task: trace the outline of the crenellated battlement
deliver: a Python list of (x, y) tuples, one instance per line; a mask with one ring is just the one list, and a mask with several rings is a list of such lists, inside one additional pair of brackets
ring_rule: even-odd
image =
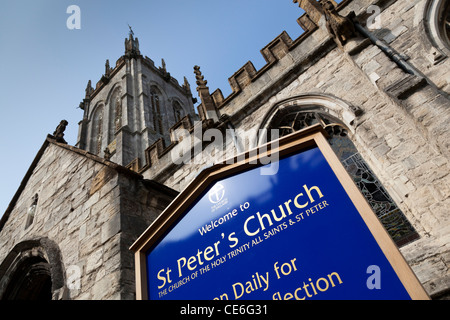
[[(178, 155), (178, 151), (182, 150), (188, 154), (194, 154), (194, 149), (202, 150), (208, 143), (202, 140), (203, 135), (208, 129), (216, 127), (213, 120), (197, 121), (193, 121), (192, 117), (187, 115), (170, 128), (170, 142), (168, 145), (162, 137), (156, 141), (145, 150), (145, 161), (143, 164), (140, 158), (136, 158), (129, 164), (126, 167), (134, 171), (147, 176), (146, 178), (155, 179), (166, 174), (171, 175), (175, 167), (183, 166), (183, 160), (181, 159), (184, 155)], [(175, 155), (181, 157), (179, 163), (173, 159)], [(172, 153), (176, 147), (181, 149), (177, 149)], [(180, 146), (183, 142), (184, 146)]]
[(137, 171), (145, 164), (145, 150), (160, 139), (170, 141), (170, 128), (177, 123), (184, 116), (189, 115), (196, 119), (191, 89), (186, 77), (183, 83), (179, 83), (167, 70), (165, 62), (163, 58), (160, 66), (156, 66), (154, 61), (140, 53), (138, 39), (130, 32), (129, 38), (125, 40), (125, 52), (116, 62), (114, 67), (106, 60), (104, 73), (94, 88), (89, 80), (86, 90), (85, 99), (80, 103), (80, 108), (84, 110), (83, 119), (80, 124), (77, 146), (97, 155), (103, 155), (115, 162)]
[[(197, 199), (205, 198), (204, 206), (192, 213), (191, 225), (170, 239), (177, 248), (192, 242), (192, 232), (219, 240), (223, 238), (224, 257), (233, 258), (251, 237), (257, 238), (265, 227), (264, 241), (275, 241), (281, 226), (291, 228), (294, 223), (308, 223), (300, 209), (294, 221), (286, 217), (297, 203), (312, 202), (335, 191), (324, 185), (300, 183), (309, 167), (324, 164), (311, 153), (295, 162), (285, 158), (286, 147), (314, 149), (319, 144), (329, 144), (325, 157), (337, 168), (336, 174), (354, 184), (349, 197), (365, 204), (371, 216), (366, 226), (391, 237), (390, 251), (403, 254), (393, 266), (399, 278), (407, 271), (413, 271), (428, 295), (435, 300), (450, 300), (450, 227), (448, 211), (450, 203), (450, 76), (449, 0), (283, 0), (290, 4), (295, 19), (302, 14), (299, 7), (307, 12), (297, 20), (304, 32), (297, 38), (281, 30), (259, 48), (264, 59), (257, 65), (247, 60), (227, 75), (231, 91), (211, 90), (198, 65), (193, 68), (200, 103), (196, 112), (189, 82), (173, 80), (163, 61), (154, 62), (139, 51), (139, 43), (130, 26), (122, 58), (105, 62), (100, 81), (88, 81), (76, 146), (65, 142), (68, 121), (62, 120), (38, 151), (0, 221), (0, 300), (96, 300), (173, 299), (169, 289), (149, 298), (144, 289), (146, 268), (138, 263), (132, 268), (133, 250), (143, 243), (138, 238), (147, 226), (154, 232), (143, 253), (188, 212)], [(381, 279), (387, 295), (382, 297), (369, 279), (379, 283), (380, 273), (362, 263), (355, 263), (352, 270), (358, 274), (369, 299), (396, 298), (382, 270)], [(228, 248), (235, 238), (231, 229), (211, 229), (239, 211), (253, 221), (238, 234), (240, 247)], [(287, 279), (274, 285), (268, 299), (299, 299), (300, 284)], [(286, 266), (302, 258), (284, 255), (273, 264), (274, 276), (287, 276)], [(200, 284), (196, 287), (182, 286), (185, 294), (203, 290), (205, 300), (218, 296), (214, 287)], [(310, 280), (309, 298), (333, 282), (328, 271), (323, 282)], [(233, 182), (228, 177), (257, 168), (250, 178)], [(352, 287), (340, 286), (336, 299), (347, 299), (353, 292)], [(196, 269), (195, 251), (185, 253), (188, 269)], [(221, 270), (211, 271), (205, 267), (199, 273), (208, 271), (206, 282), (222, 277)], [(169, 283), (169, 265), (163, 263), (151, 284), (162, 274)], [(420, 285), (413, 288), (405, 283), (407, 291), (401, 298), (415, 298)], [(322, 237), (333, 239), (333, 225), (327, 230), (316, 230)], [(251, 271), (236, 269), (235, 278), (244, 279)], [(288, 173), (291, 184), (274, 184)], [(333, 223), (347, 214), (341, 211), (328, 221)], [(20, 74), (20, 58), (10, 72)], [(310, 208), (317, 210), (332, 202), (324, 201)], [(358, 242), (360, 232), (344, 235)], [(331, 255), (329, 267), (341, 268)], [(302, 188), (304, 195), (292, 190), (293, 183)], [(14, 131), (7, 138), (20, 144)], [(225, 278), (224, 287), (235, 288), (231, 281)], [(13, 107), (25, 109), (19, 98)], [(317, 136), (318, 130), (323, 132), (328, 143)], [(247, 21), (237, 21), (243, 31)], [(201, 13), (217, 13), (213, 7)], [(279, 225), (268, 228), (276, 219)]]
[[(86, 98), (91, 99), (91, 100), (109, 83), (110, 79), (114, 77), (118, 73), (120, 69), (126, 65), (126, 55), (122, 55), (116, 62), (115, 67), (108, 70), (108, 59), (107, 61), (107, 65), (105, 72), (95, 85), (95, 89), (91, 87), (90, 80), (86, 91)], [(185, 81), (181, 86), (177, 79), (173, 78), (170, 74), (166, 69), (164, 65), (164, 60), (162, 60), (162, 67), (156, 67), (154, 61), (147, 56), (141, 56), (141, 55), (137, 57), (143, 61), (141, 62), (158, 74), (165, 80), (170, 83), (177, 87), (181, 90), (188, 94), (192, 93), (191, 92), (189, 84)]]
[(303, 14), (297, 21), (304, 31), (296, 40), (292, 40), (286, 31), (284, 31), (261, 50), (260, 51), (266, 63), (260, 70), (256, 70), (256, 69), (251, 61), (249, 61), (237, 71), (228, 79), (232, 92), (229, 96), (225, 98), (220, 89), (216, 89), (211, 95), (216, 107), (219, 108), (226, 104), (267, 71), (293, 49), (300, 44), (314, 32), (318, 27), (309, 17), (307, 14)]
[[(299, 37), (293, 40), (285, 30), (259, 51), (267, 64), (257, 70), (251, 61), (247, 62), (228, 79), (232, 91), (226, 98), (219, 88), (211, 93), (198, 65), (193, 68), (197, 81), (197, 91), (201, 102), (197, 107), (200, 121), (194, 125), (191, 117), (186, 116), (169, 128), (169, 135), (165, 138), (158, 138), (151, 143), (140, 156), (128, 163), (127, 167), (137, 172), (144, 173), (150, 168), (152, 172), (168, 172), (173, 165), (173, 160), (165, 157), (170, 157), (170, 151), (182, 141), (183, 137), (177, 136), (177, 132), (194, 134), (194, 128), (201, 127), (202, 132), (210, 128), (223, 129), (230, 123), (236, 121), (240, 116), (251, 113), (253, 108), (270, 95), (272, 90), (277, 90), (277, 83), (288, 83), (295, 78), (298, 73), (306, 70), (329, 51), (337, 46), (325, 25), (323, 4), (310, 0), (299, 1), (300, 6), (307, 12), (298, 18), (297, 22), (303, 31)], [(105, 66), (105, 73), (97, 83), (95, 89), (88, 86), (86, 93), (88, 101), (97, 95), (130, 59), (137, 59), (145, 66), (175, 88), (187, 95), (192, 95), (187, 80), (182, 86), (169, 74), (163, 59), (161, 67), (157, 67), (151, 58), (142, 56), (139, 50), (139, 41), (130, 34), (130, 38), (125, 40), (125, 54), (117, 60), (114, 68), (110, 68), (108, 60)], [(345, 11), (349, 10), (341, 10), (352, 0), (344, 0), (337, 6), (335, 10)]]
[[(260, 70), (256, 70), (252, 62), (249, 61), (232, 75), (228, 80), (232, 91), (227, 97), (224, 97), (221, 89), (217, 89), (210, 95), (217, 109), (221, 109), (253, 83), (266, 73), (275, 65), (287, 55), (304, 42), (319, 28), (319, 23), (324, 13), (318, 1), (306, 0), (304, 1), (296, 1), (301, 7), (305, 9), (306, 13), (301, 16), (296, 21), (303, 30), (303, 32), (297, 39), (292, 40), (288, 33), (284, 31), (263, 48), (260, 51), (266, 63)], [(336, 10), (340, 11), (349, 4), (352, 0), (345, 0), (338, 4), (336, 1), (330, 1), (336, 6)], [(203, 108), (200, 104), (199, 109)]]
[[(224, 128), (231, 115), (237, 111), (242, 113), (246, 111), (236, 109), (238, 105), (242, 108), (239, 98), (242, 94), (242, 100), (250, 100), (249, 94), (260, 93), (262, 85), (256, 82), (263, 77), (261, 83), (269, 82), (273, 83), (276, 76), (280, 76), (278, 68), (271, 70), (289, 54), (293, 55), (301, 69), (306, 69), (318, 59), (327, 51), (335, 46), (333, 40), (328, 37), (327, 31), (323, 30), (320, 36), (311, 37), (319, 28), (318, 17), (311, 18), (309, 14), (305, 13), (296, 20), (304, 32), (294, 41), (285, 30), (264, 47), (260, 51), (266, 63), (263, 67), (257, 70), (251, 61), (247, 62), (228, 79), (232, 92), (226, 98), (219, 88), (210, 94), (207, 83), (198, 66), (193, 67), (197, 80), (197, 89), (201, 104), (197, 105), (199, 116), (202, 122), (195, 124), (202, 126), (202, 131), (212, 128)], [(146, 172), (155, 178), (150, 172), (167, 172), (173, 169), (173, 162), (169, 159), (171, 150), (184, 139), (176, 135), (179, 130), (193, 134), (194, 126), (190, 118), (186, 117), (170, 129), (170, 141), (167, 145), (163, 139), (158, 140), (145, 150), (145, 163), (141, 163), (141, 159), (135, 159), (128, 167), (141, 173)], [(337, 6), (339, 10), (346, 6), (351, 0), (345, 0)], [(290, 73), (283, 66), (282, 73)], [(154, 65), (152, 60), (147, 57), (149, 63)], [(146, 171), (151, 167), (152, 171)]]

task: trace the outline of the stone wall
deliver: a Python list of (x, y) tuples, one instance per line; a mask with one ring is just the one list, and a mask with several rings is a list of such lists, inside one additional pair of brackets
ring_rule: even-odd
[[(249, 133), (250, 143), (245, 143), (243, 136), (238, 136), (242, 146), (251, 147), (258, 143), (257, 129), (264, 128), (269, 114), (288, 105), (309, 108), (315, 107), (332, 115), (346, 125), (350, 137), (359, 151), (420, 235), (420, 239), (400, 248), (430, 295), (437, 297), (448, 295), (450, 284), (449, 261), (449, 236), (450, 226), (448, 215), (450, 200), (449, 128), (450, 118), (448, 92), (448, 78), (450, 66), (447, 58), (438, 63), (429, 59), (430, 38), (425, 29), (426, 1), (344, 1), (340, 11), (345, 15), (352, 11), (356, 13), (358, 23), (365, 28), (370, 14), (366, 9), (372, 4), (379, 5), (381, 27), (370, 32), (370, 37), (362, 34), (348, 42), (344, 47), (337, 46), (323, 25), (292, 41), (285, 32), (263, 51), (275, 44), (286, 49), (277, 51), (276, 58), (258, 72), (249, 62), (229, 79), (234, 93), (225, 99), (218, 90), (212, 94), (219, 116), (226, 116), (239, 133)], [(223, 142), (223, 152), (207, 148), (187, 165), (175, 166), (171, 163), (170, 153), (174, 148), (160, 152), (153, 162), (155, 171), (148, 170), (143, 173), (145, 177), (155, 179), (177, 190), (183, 190), (199, 171), (215, 162), (219, 162), (236, 153), (236, 145), (229, 140)], [(219, 128), (225, 124), (218, 122), (212, 127)]]
[[(72, 147), (54, 143), (48, 141), (38, 161), (13, 207), (0, 233), (0, 259), (4, 264), (0, 269), (0, 275), (8, 267), (4, 261), (14, 247), (30, 240), (48, 239), (56, 244), (60, 253), (64, 280), (63, 286), (53, 291), (54, 299), (135, 299), (134, 270), (134, 258), (128, 248), (169, 203), (175, 195), (172, 190), (144, 181), (138, 174)], [(39, 197), (33, 222), (29, 227), (25, 228), (28, 210), (35, 193)]]
[[(132, 166), (137, 173), (76, 148), (47, 140), (31, 167), (0, 224), (0, 277), (6, 273), (11, 254), (23, 247), (42, 244), (38, 251), (45, 257), (46, 243), (56, 244), (62, 266), (62, 284), (53, 292), (54, 298), (87, 299), (134, 299), (134, 259), (128, 248), (162, 211), (177, 194), (173, 190), (181, 191), (205, 168), (263, 143), (257, 129), (269, 127), (270, 117), (284, 108), (293, 107), (303, 110), (319, 110), (332, 116), (347, 128), (349, 138), (419, 234), (421, 238), (402, 247), (402, 252), (429, 294), (436, 298), (448, 298), (450, 285), (450, 227), (448, 212), (450, 206), (449, 85), (450, 66), (446, 50), (435, 46), (427, 26), (427, 18), (431, 0), (396, 1), (384, 0), (346, 1), (341, 2), (339, 9), (343, 16), (355, 11), (357, 25), (365, 29), (342, 46), (338, 45), (327, 30), (324, 19), (316, 15), (304, 15), (298, 20), (306, 32), (294, 41), (284, 32), (260, 51), (268, 63), (258, 71), (250, 61), (229, 78), (233, 93), (224, 98), (219, 89), (210, 94), (206, 86), (202, 87), (203, 100), (199, 107), (202, 122), (193, 123), (191, 118), (186, 117), (169, 130), (171, 141), (158, 140), (139, 154), (140, 160)], [(141, 64), (124, 57), (119, 60), (113, 75), (120, 77), (124, 88), (134, 79), (141, 93), (136, 101), (124, 91), (121, 98), (129, 105), (148, 104), (148, 92), (142, 89), (158, 82), (155, 69), (150, 59), (145, 58)], [(368, 31), (367, 23), (371, 16), (369, 5), (376, 5), (380, 10), (380, 27)], [(100, 82), (94, 99), (106, 101), (115, 83)], [(204, 132), (211, 128), (222, 137), (212, 143), (204, 143)], [(27, 229), (28, 212), (37, 193), (38, 199), (34, 219)], [(173, 162), (180, 150), (190, 154), (182, 164)], [(70, 287), (73, 276), (78, 271), (79, 289)], [(126, 148), (135, 148), (136, 140), (118, 143)], [(168, 95), (176, 95), (177, 86), (171, 86)], [(212, 107), (215, 118), (207, 118)], [(0, 279), (0, 297), (4, 283)], [(198, 79), (204, 79), (196, 68)], [(441, 55), (434, 55), (439, 48)], [(201, 108), (207, 102), (209, 108)]]

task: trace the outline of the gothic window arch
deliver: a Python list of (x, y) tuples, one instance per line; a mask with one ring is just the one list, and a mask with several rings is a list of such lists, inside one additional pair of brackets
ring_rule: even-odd
[(386, 229), (398, 246), (404, 245), (418, 238), (419, 236), (413, 227), (393, 200), (379, 180), (359, 153), (349, 136), (349, 129), (336, 117), (331, 115), (325, 111), (319, 106), (297, 106), (294, 104), (289, 107), (282, 108), (280, 111), (275, 113), (265, 127), (267, 130), (267, 142), (272, 140), (270, 133), (272, 129), (278, 129), (278, 136), (281, 137), (303, 129), (314, 124), (321, 124), (330, 135), (329, 143), (341, 162), (356, 184)]
[(183, 109), (178, 101), (174, 101), (172, 104), (173, 111), (175, 123), (181, 120), (181, 119), (184, 115), (184, 113)]
[(427, 30), (431, 38), (432, 42), (448, 56), (450, 53), (450, 0), (429, 0), (426, 7), (425, 14), (425, 19)]
[(122, 124), (122, 102), (120, 97), (117, 97), (115, 101), (115, 114), (114, 125), (114, 129), (116, 132), (121, 128)]
[(37, 257), (30, 257), (21, 262), (17, 267), (16, 273), (12, 275), (11, 283), (9, 285), (6, 289), (3, 300), (39, 300), (43, 301), (52, 299), (50, 266), (46, 260), (39, 256)]
[(103, 119), (104, 109), (103, 105), (99, 105), (94, 112), (92, 119), (91, 136), (91, 142), (90, 151), (94, 154), (100, 154), (102, 145), (103, 135)]
[(121, 92), (120, 88), (116, 88), (111, 96), (109, 100), (109, 114), (108, 143), (111, 143), (115, 138), (117, 132), (122, 126), (122, 107)]
[(65, 279), (61, 253), (57, 244), (47, 238), (42, 238), (34, 240), (29, 240), (19, 243), (13, 248), (0, 265), (0, 300), (38, 300), (38, 301), (55, 299), (60, 297), (60, 293), (64, 290)]
[(38, 200), (38, 194), (35, 194), (32, 199), (32, 202), (30, 206), (27, 211), (27, 217), (25, 227), (25, 229), (27, 229), (33, 224), (35, 216)]
[(450, 1), (446, 1), (444, 4), (444, 7), (443, 7), (439, 17), (442, 36), (445, 40), (448, 49), (449, 47), (450, 49)]
[(150, 99), (152, 108), (153, 116), (153, 122), (154, 130), (158, 133), (162, 135), (164, 131), (163, 125), (162, 104), (162, 95), (159, 89), (154, 86), (151, 87), (150, 95)]

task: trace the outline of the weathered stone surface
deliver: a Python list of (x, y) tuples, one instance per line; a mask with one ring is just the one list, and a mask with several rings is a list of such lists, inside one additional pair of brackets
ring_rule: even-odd
[[(0, 226), (0, 264), (16, 245), (37, 237), (47, 237), (58, 244), (64, 270), (76, 266), (80, 272), (80, 288), (59, 287), (57, 297), (75, 299), (134, 299), (134, 259), (128, 248), (147, 226), (151, 224), (177, 194), (173, 190), (182, 191), (203, 168), (235, 155), (239, 147), (246, 150), (259, 144), (258, 129), (266, 127), (269, 117), (288, 107), (295, 107), (299, 111), (319, 111), (331, 116), (344, 127), (355, 146), (419, 234), (420, 238), (402, 247), (401, 251), (430, 295), (436, 298), (447, 298), (450, 286), (450, 224), (448, 212), (450, 205), (450, 115), (448, 94), (450, 90), (450, 48), (441, 47), (431, 31), (427, 0), (400, 1), (346, 0), (337, 8), (342, 16), (355, 12), (358, 23), (368, 31), (371, 39), (360, 34), (339, 46), (332, 40), (319, 11), (310, 12), (300, 20), (309, 30), (294, 41), (284, 32), (261, 51), (268, 63), (258, 71), (248, 62), (229, 79), (234, 92), (225, 98), (219, 89), (202, 99), (209, 102), (205, 112), (199, 109), (203, 123), (192, 124), (190, 118), (182, 118), (175, 127), (184, 130), (182, 137), (194, 151), (203, 137), (194, 135), (209, 128), (225, 128), (230, 123), (236, 130), (238, 147), (228, 134), (220, 147), (200, 149), (187, 164), (174, 164), (171, 152), (178, 145), (178, 135), (168, 127), (176, 122), (173, 110), (167, 108), (164, 137), (155, 132), (155, 115), (151, 107), (151, 88), (155, 84), (170, 98), (164, 101), (166, 107), (175, 100), (182, 104), (187, 114), (194, 116), (187, 83), (181, 87), (163, 68), (156, 68), (150, 59), (141, 57), (139, 52), (120, 58), (115, 68), (110, 70), (106, 81), (101, 80), (95, 90), (89, 86), (83, 105), (87, 115), (80, 125), (79, 149), (49, 141), (32, 167)], [(118, 97), (123, 108), (120, 119), (107, 118), (113, 113), (110, 108), (103, 119), (104, 134), (100, 150), (110, 147), (112, 162), (92, 155), (84, 150), (96, 153), (91, 120), (95, 106), (104, 103), (105, 110), (115, 103)], [(367, 8), (373, 4), (380, 6), (380, 28), (367, 30), (369, 15)], [(26, 214), (36, 193), (40, 195), (33, 223), (25, 230)], [(126, 165), (139, 173), (134, 173), (114, 163)], [(117, 119), (121, 130), (112, 130)], [(206, 111), (214, 112), (215, 116), (209, 118)]]
[[(437, 297), (449, 290), (448, 240), (442, 245), (444, 230), (449, 227), (448, 214), (450, 167), (449, 129), (450, 115), (448, 98), (450, 66), (447, 58), (430, 63), (427, 55), (434, 40), (423, 27), (431, 22), (424, 20), (427, 8), (423, 0), (411, 1), (379, 2), (381, 27), (369, 31), (374, 37), (383, 40), (376, 45), (370, 40), (362, 37), (353, 39), (341, 49), (331, 46), (326, 40), (327, 34), (322, 27), (286, 52), (290, 59), (288, 68), (280, 61), (274, 63), (260, 76), (247, 85), (239, 94), (225, 100), (220, 106), (220, 112), (228, 115), (236, 128), (248, 131), (260, 128), (269, 113), (288, 98), (295, 104), (295, 98), (320, 93), (342, 100), (362, 110), (362, 115), (348, 122), (339, 114), (337, 118), (348, 125), (353, 142), (410, 221), (420, 233), (420, 239), (401, 249), (429, 293)], [(171, 161), (162, 157), (155, 171), (149, 170), (143, 173), (146, 178), (153, 178), (177, 190), (183, 190), (199, 170), (208, 165), (209, 157), (197, 156), (193, 162), (160, 175)], [(357, 19), (361, 25), (365, 26), (370, 16), (365, 12), (373, 0), (347, 1), (341, 12), (346, 16), (352, 9), (357, 15)], [(234, 144), (227, 144), (223, 154), (232, 154)], [(271, 76), (261, 81), (266, 73)], [(251, 139), (257, 139), (254, 132)], [(312, 51), (315, 58), (310, 57)]]
[[(137, 175), (127, 176), (101, 163), (101, 158), (87, 159), (81, 154), (74, 153), (70, 148), (50, 143), (44, 151), (37, 166), (33, 171), (0, 233), (0, 264), (14, 246), (32, 238), (39, 238), (46, 235), (57, 244), (62, 256), (62, 269), (79, 271), (79, 276), (71, 271), (60, 290), (65, 293), (57, 296), (62, 299), (134, 299), (134, 264), (133, 257), (128, 247), (173, 198), (174, 193), (166, 195), (158, 191), (144, 186)], [(35, 219), (29, 228), (25, 229), (26, 214), (32, 195), (39, 194), (39, 199)], [(69, 159), (73, 174), (67, 175), (67, 159)], [(40, 184), (37, 180), (41, 179), (45, 171), (46, 185)], [(83, 178), (76, 179), (78, 171), (83, 173)], [(75, 283), (79, 283), (78, 288), (70, 287)], [(123, 218), (130, 223), (123, 224)], [(126, 277), (126, 284), (120, 281)], [(134, 217), (138, 211), (140, 217)]]

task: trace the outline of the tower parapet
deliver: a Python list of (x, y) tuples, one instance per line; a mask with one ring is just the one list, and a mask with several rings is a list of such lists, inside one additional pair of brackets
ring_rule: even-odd
[(85, 99), (80, 103), (80, 107), (84, 112), (83, 120), (79, 123), (79, 130), (77, 146), (94, 154), (107, 157), (112, 161), (124, 166), (145, 162), (146, 149), (160, 139), (170, 145), (170, 128), (180, 121), (184, 116), (196, 117), (190, 86), (186, 79), (182, 85), (168, 73), (164, 59), (161, 67), (156, 67), (154, 63), (150, 58), (142, 56), (139, 49), (139, 41), (130, 27), (129, 37), (125, 39), (125, 52), (117, 61), (115, 67), (111, 67), (108, 59), (105, 64), (105, 72), (93, 88), (90, 80), (86, 89)]
[(136, 58), (140, 56), (139, 46), (139, 42), (138, 37), (134, 38), (134, 33), (130, 26), (129, 25), (130, 30), (128, 40), (126, 37), (125, 42), (125, 56), (129, 58)]

